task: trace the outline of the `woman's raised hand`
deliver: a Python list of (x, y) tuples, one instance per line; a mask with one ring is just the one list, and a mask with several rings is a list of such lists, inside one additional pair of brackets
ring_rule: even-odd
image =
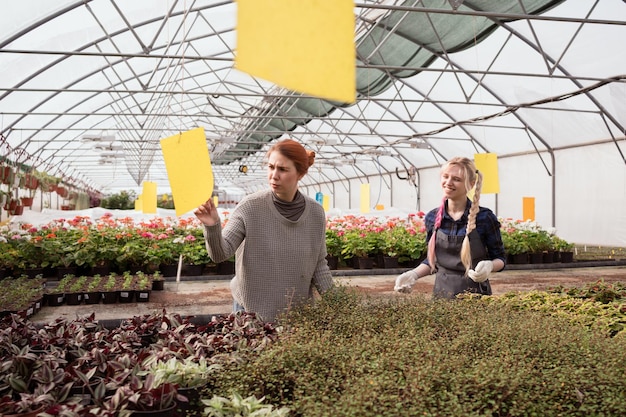
[(194, 212), (196, 216), (204, 225), (208, 226), (212, 226), (220, 222), (220, 218), (217, 210), (211, 198), (203, 204), (198, 207)]

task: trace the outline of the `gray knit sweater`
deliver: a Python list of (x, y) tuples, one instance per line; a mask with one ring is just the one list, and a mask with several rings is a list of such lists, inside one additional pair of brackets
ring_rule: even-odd
[(313, 286), (321, 293), (333, 286), (333, 280), (325, 258), (327, 253), (325, 238), (326, 217), (322, 206), (310, 197), (305, 197), (306, 205), (303, 213), (297, 221), (291, 221), (282, 216), (273, 204), (271, 190), (265, 190), (246, 196), (236, 207), (223, 229), (219, 223), (213, 226), (205, 226), (204, 235), (209, 255), (214, 262), (222, 262), (235, 255), (236, 273), (230, 285), (235, 300), (244, 307), (246, 311), (254, 312), (265, 321), (274, 321), (281, 313), (313, 297)]

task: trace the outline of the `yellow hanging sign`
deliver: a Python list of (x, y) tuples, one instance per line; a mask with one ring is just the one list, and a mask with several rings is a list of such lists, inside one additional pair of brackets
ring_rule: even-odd
[(498, 167), (497, 154), (493, 153), (485, 153), (481, 154), (475, 154), (474, 159), (477, 169), (481, 171), (483, 175), (483, 180), (481, 194), (495, 194), (500, 192), (499, 186)]
[(135, 211), (142, 211), (143, 209), (142, 199), (142, 195), (139, 195), (135, 201), (134, 202), (134, 207)]
[(157, 214), (157, 184), (154, 182), (144, 181), (142, 191), (142, 212), (146, 214)]
[(182, 215), (194, 209), (212, 197), (214, 185), (214, 178), (205, 135), (203, 128), (197, 128), (161, 140), (160, 142), (175, 206), (176, 215)]
[(354, 103), (356, 99), (356, 63), (354, 1), (348, 0), (237, 0), (237, 41), (235, 61), (235, 68), (277, 84), (291, 90), (345, 103)]
[(370, 212), (370, 184), (368, 183), (363, 183), (362, 185), (361, 183), (360, 194), (360, 212), (365, 214)]

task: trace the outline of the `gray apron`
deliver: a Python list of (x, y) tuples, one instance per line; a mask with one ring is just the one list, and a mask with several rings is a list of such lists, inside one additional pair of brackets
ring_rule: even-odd
[[(465, 275), (465, 268), (461, 261), (460, 256), (461, 249), (464, 236), (450, 236), (438, 229), (436, 236), (436, 258), (437, 270), (433, 293), (434, 298), (454, 299), (456, 295), (465, 292), (487, 295), (493, 294), (488, 280), (481, 283), (477, 283)], [(469, 235), (472, 258), (472, 268), (474, 268), (479, 261), (486, 259), (487, 254), (485, 247), (482, 243), (477, 231), (473, 230)]]

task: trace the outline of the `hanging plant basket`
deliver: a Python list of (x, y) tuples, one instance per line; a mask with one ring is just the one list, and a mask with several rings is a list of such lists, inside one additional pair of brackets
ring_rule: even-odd
[(67, 188), (60, 186), (56, 186), (56, 193), (60, 196), (64, 198), (65, 198), (68, 196), (68, 192)]
[(3, 184), (11, 184), (13, 183), (14, 173), (13, 168), (7, 165), (0, 167), (0, 178)]
[(16, 208), (19, 202), (19, 201), (15, 199), (11, 199), (6, 203), (5, 208), (8, 211), (13, 212)]
[(31, 174), (26, 174), (24, 178), (24, 187), (28, 189), (34, 190), (38, 188), (39, 184), (39, 180), (33, 175)]
[(23, 206), (30, 207), (32, 207), (34, 199), (33, 197), (21, 197), (21, 201)]
[(51, 192), (56, 190), (56, 184), (52, 183), (50, 183), (40, 182), (40, 189), (44, 192)]

